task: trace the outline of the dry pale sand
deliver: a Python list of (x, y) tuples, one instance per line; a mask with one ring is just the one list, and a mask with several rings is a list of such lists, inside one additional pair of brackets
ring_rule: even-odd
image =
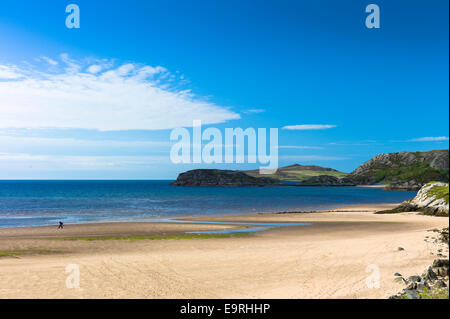
[[(24, 255), (19, 258), (9, 257), (0, 258), (0, 298), (386, 298), (404, 288), (393, 281), (394, 273), (398, 272), (405, 276), (421, 273), (436, 257), (437, 245), (423, 239), (437, 236), (431, 229), (448, 227), (448, 218), (422, 216), (411, 213), (388, 215), (375, 215), (373, 210), (384, 209), (388, 205), (342, 208), (327, 212), (288, 214), (265, 214), (215, 218), (207, 218), (212, 221), (313, 222), (311, 226), (284, 227), (261, 232), (251, 236), (235, 238), (189, 239), (176, 240), (172, 239), (132, 241), (114, 240), (88, 241), (57, 241), (50, 238), (65, 236), (147, 235), (178, 234), (193, 230), (223, 229), (231, 226), (215, 225), (135, 223), (122, 223), (71, 225), (59, 232), (53, 227), (42, 227), (0, 230), (0, 251), (15, 250), (36, 251), (36, 255)], [(80, 288), (66, 288), (67, 264), (77, 264), (80, 270)], [(374, 274), (373, 269), (379, 269), (380, 288), (368, 288), (366, 278)], [(448, 248), (444, 248), (444, 254), (448, 255)]]

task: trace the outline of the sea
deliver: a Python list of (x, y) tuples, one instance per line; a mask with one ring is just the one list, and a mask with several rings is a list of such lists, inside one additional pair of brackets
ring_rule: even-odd
[(258, 213), (319, 210), (357, 204), (396, 203), (415, 197), (415, 192), (405, 192), (385, 191), (379, 188), (351, 187), (189, 187), (170, 186), (170, 180), (130, 181), (10, 181), (2, 180), (0, 184), (0, 228), (54, 225), (61, 221), (67, 224), (102, 222), (141, 221), (193, 216), (219, 216)]

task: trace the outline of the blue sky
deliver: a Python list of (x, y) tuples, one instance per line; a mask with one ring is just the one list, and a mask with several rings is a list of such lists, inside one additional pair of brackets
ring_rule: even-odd
[[(280, 166), (296, 163), (321, 165), (349, 172), (376, 154), (401, 151), (422, 151), (448, 148), (449, 115), (448, 100), (448, 1), (442, 1), (220, 1), (100, 1), (29, 1), (0, 2), (0, 179), (172, 179), (181, 171), (193, 168), (256, 168), (255, 164), (225, 165), (174, 165), (169, 160), (171, 128), (187, 125), (196, 117), (222, 130), (227, 127), (279, 128)], [(365, 28), (365, 6), (375, 2), (381, 9), (381, 29)], [(81, 29), (67, 29), (65, 7), (71, 3), (78, 4), (81, 12)], [(287, 130), (282, 127), (298, 125), (323, 125), (322, 129)]]

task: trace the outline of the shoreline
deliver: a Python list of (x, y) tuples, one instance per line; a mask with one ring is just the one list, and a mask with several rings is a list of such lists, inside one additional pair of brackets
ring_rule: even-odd
[[(438, 247), (425, 239), (434, 235), (432, 229), (448, 227), (448, 218), (425, 216), (409, 213), (386, 215), (372, 214), (395, 204), (378, 205), (352, 205), (311, 213), (262, 213), (233, 216), (188, 218), (193, 223), (153, 223), (149, 222), (127, 223), (95, 223), (68, 225), (61, 231), (49, 226), (0, 229), (0, 292), (0, 298), (389, 298), (404, 287), (393, 281), (395, 271), (405, 276), (421, 273), (436, 257)], [(188, 231), (234, 229), (236, 225), (198, 224), (194, 222), (311, 223), (311, 226), (288, 226), (269, 229), (243, 236), (217, 237), (185, 236)], [(80, 265), (81, 289), (65, 288), (66, 268), (69, 264)], [(377, 265), (380, 276), (380, 289), (370, 289), (366, 286), (367, 270), (370, 265)], [(18, 256), (1, 256), (1, 253), (16, 251)], [(87, 240), (89, 236), (102, 238)], [(64, 236), (71, 240), (61, 240)]]
[[(362, 203), (358, 204), (335, 204), (323, 205), (328, 207), (319, 208), (315, 210), (302, 210), (302, 208), (293, 209), (288, 211), (265, 211), (261, 212), (253, 211), (241, 211), (233, 213), (217, 213), (193, 215), (167, 216), (149, 217), (109, 220), (108, 219), (102, 220), (101, 219), (88, 222), (76, 222), (72, 223), (68, 222), (64, 222), (65, 226), (70, 225), (74, 226), (75, 225), (81, 226), (85, 225), (100, 224), (134, 223), (156, 223), (162, 220), (187, 220), (191, 219), (194, 220), (198, 219), (201, 220), (233, 217), (257, 215), (282, 214), (311, 213), (330, 211), (352, 207), (361, 207), (365, 206), (372, 207), (372, 206), (385, 207), (385, 209), (392, 208), (401, 204), (399, 203), (377, 203), (367, 204)], [(6, 227), (0, 226), (0, 231), (6, 229), (19, 229), (45, 227), (58, 227), (57, 222), (52, 224), (25, 226), (8, 226)]]

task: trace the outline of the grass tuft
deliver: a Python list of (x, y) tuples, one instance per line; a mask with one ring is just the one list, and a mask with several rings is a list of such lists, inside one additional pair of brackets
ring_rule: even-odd
[(4, 258), (8, 257), (13, 258), (20, 258), (21, 256), (30, 255), (45, 255), (58, 253), (60, 252), (50, 250), (33, 248), (29, 248), (31, 249), (14, 249), (0, 250), (0, 258)]
[(437, 199), (445, 199), (443, 200), (447, 203), (445, 204), (449, 204), (449, 186), (448, 184), (445, 186), (435, 186), (430, 189), (427, 194), (430, 197), (435, 197), (437, 201)]
[(116, 240), (131, 241), (154, 240), (190, 240), (201, 239), (224, 238), (230, 238), (250, 236), (250, 233), (231, 233), (229, 234), (193, 234), (171, 235), (152, 235), (130, 236), (103, 236), (81, 237), (69, 237), (51, 238), (47, 238), (47, 240), (66, 241), (95, 241)]

